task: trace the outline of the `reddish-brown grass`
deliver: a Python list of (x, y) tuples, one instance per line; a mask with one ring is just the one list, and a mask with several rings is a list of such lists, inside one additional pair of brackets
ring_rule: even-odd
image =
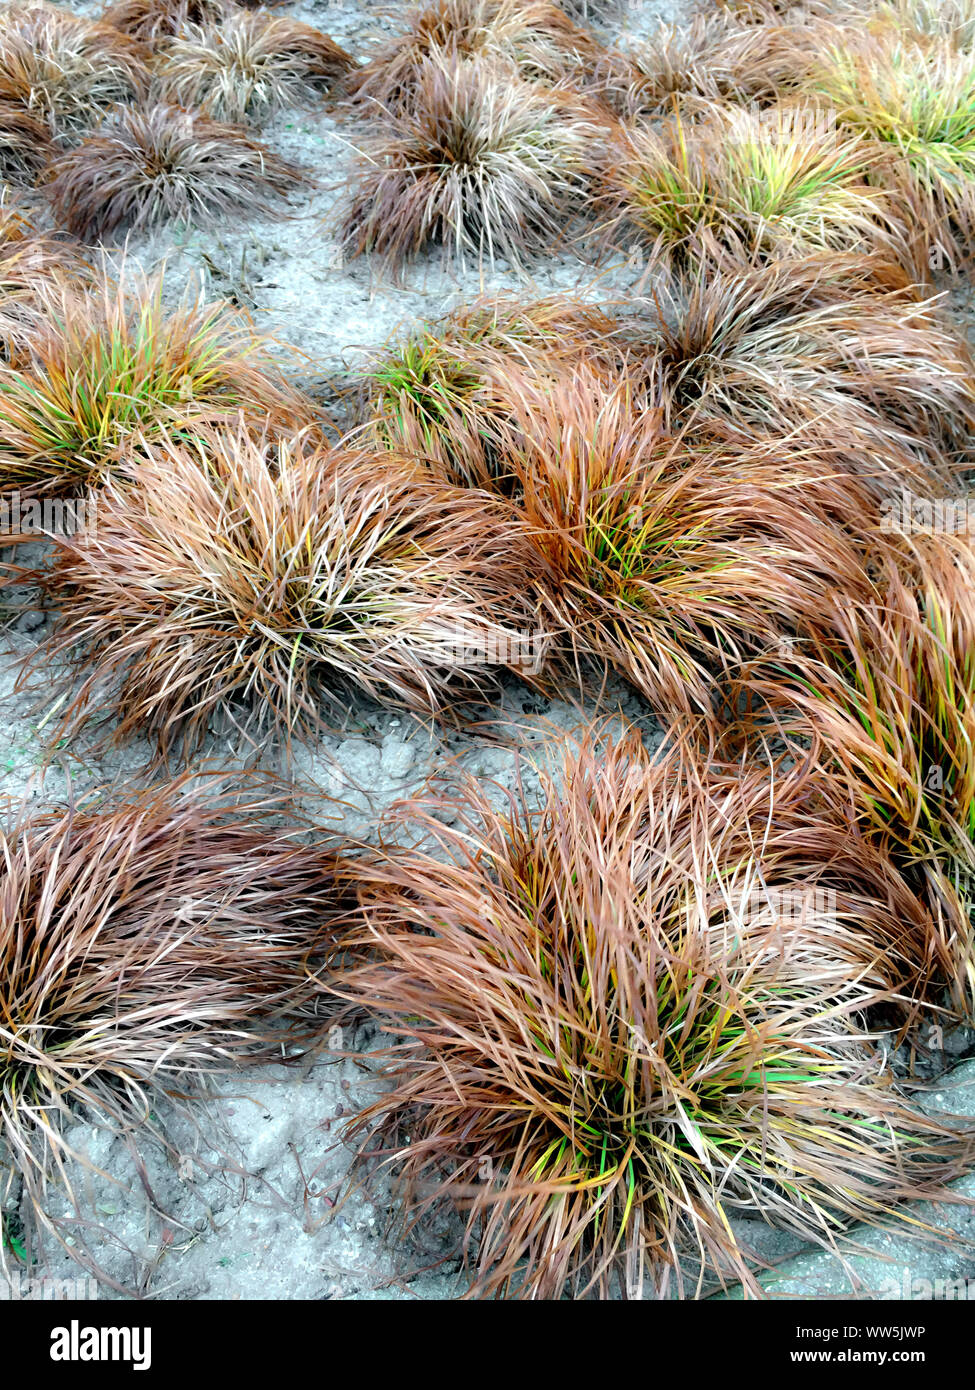
[(51, 163), (47, 182), (51, 203), (59, 223), (84, 241), (107, 238), (121, 229), (139, 229), (165, 222), (209, 225), (243, 213), (254, 215), (268, 212), (302, 183), (301, 171), (236, 127), (211, 120), (203, 114), (157, 103), (145, 109), (124, 106), (115, 110), (99, 131)]
[(218, 120), (237, 122), (262, 119), (277, 109), (310, 103), (354, 66), (354, 59), (325, 33), (290, 18), (240, 10), (203, 25), (189, 25), (159, 47), (153, 77), (161, 99), (183, 107), (199, 107)]
[[(72, 1171), (92, 1162), (73, 1150), (65, 1136), (71, 1125), (86, 1120), (124, 1132), (133, 1143), (165, 1139), (164, 1121), (153, 1113), (204, 1089), (209, 1077), (281, 1055), (283, 1041), (294, 1047), (311, 1036), (318, 980), (349, 897), (347, 873), (331, 847), (305, 843), (271, 819), (283, 809), (279, 798), (252, 791), (232, 798), (214, 779), (194, 774), (159, 788), (73, 803), (61, 809), (14, 808), (0, 834), (0, 1132), (12, 1165), (8, 1177), (25, 1185), (20, 1209), (33, 1215), (35, 1234), (73, 1235), (73, 1255), (86, 1263), (84, 1182), (72, 1183)], [(55, 1206), (69, 1208), (63, 1232)]]
[(377, 113), (374, 132), (361, 142), (361, 161), (339, 231), (340, 245), (347, 258), (373, 252), (394, 272), (429, 247), (441, 246), (444, 256), (492, 262), (501, 256), (519, 265), (555, 244), (579, 208), (599, 133), (588, 114), (570, 94), (540, 90), (520, 80), (511, 67), (488, 58), (467, 59), (449, 56), (426, 59), (418, 76), (416, 98), (406, 110)]
[(363, 927), (346, 939), (354, 954), (333, 988), (393, 1037), (381, 1095), (351, 1126), (364, 1162), (393, 1169), (407, 1227), (446, 1200), (468, 1215), (463, 1251), (478, 1295), (536, 1297), (699, 1292), (712, 1280), (740, 1279), (759, 1294), (751, 1253), (731, 1221), (752, 1216), (829, 1248), (851, 1221), (886, 1222), (899, 1201), (936, 1189), (971, 1162), (972, 1134), (929, 1119), (897, 1089), (863, 1023), (863, 1011), (915, 981), (915, 963), (942, 949), (933, 922), (886, 860), (807, 793), (803, 777), (776, 785), (766, 765), (723, 783), (673, 753), (653, 763), (633, 738), (609, 746), (591, 734), (558, 777), (542, 775), (540, 804), (523, 792), (467, 784), (454, 800), (403, 807), (388, 829), (393, 838), (422, 829), (426, 849), (389, 850), (361, 876)]
[[(716, 418), (786, 436), (797, 427), (816, 425), (832, 440), (844, 439), (864, 476), (874, 474), (880, 492), (911, 485), (920, 490), (940, 478), (941, 491), (958, 485), (951, 478), (965, 462), (975, 421), (975, 362), (967, 342), (933, 303), (898, 281), (897, 268), (882, 259), (846, 254), (814, 255), (757, 266), (698, 266), (660, 278), (649, 301), (629, 305), (620, 320), (637, 360), (642, 353), (652, 379), (651, 398), (659, 401), (669, 422), (677, 425), (691, 416)], [(641, 311), (650, 318), (650, 325), (640, 328)], [(911, 453), (924, 462), (911, 464)]]
[(0, 16), (0, 97), (18, 102), (48, 125), (51, 135), (74, 139), (95, 124), (112, 105), (145, 95), (149, 77), (140, 46), (108, 24), (97, 23), (49, 4), (12, 4)]
[(654, 411), (639, 408), (640, 379), (623, 372), (610, 390), (603, 375), (579, 367), (549, 386), (526, 377), (507, 386), (514, 424), (505, 457), (517, 508), (557, 584), (546, 588), (553, 616), (574, 656), (592, 654), (627, 675), (660, 714), (711, 713), (750, 653), (778, 649), (798, 633), (827, 634), (832, 628), (837, 595), (865, 600), (872, 592), (871, 553), (884, 545), (873, 484), (850, 470), (842, 440), (830, 445), (820, 437), (763, 437), (716, 423), (669, 432)]
[(101, 17), (102, 21), (139, 42), (151, 44), (160, 38), (178, 33), (186, 23), (198, 24), (218, 21), (232, 6), (232, 0), (117, 0), (106, 8)]
[(515, 69), (521, 78), (550, 85), (567, 81), (586, 83), (604, 53), (594, 36), (574, 23), (559, 6), (544, 0), (437, 0), (426, 8), (413, 11), (407, 31), (395, 37), (366, 63), (348, 76), (343, 87), (353, 101), (376, 113), (376, 109), (398, 111), (413, 106), (421, 97), (426, 65), (430, 59), (482, 57), (501, 60)]
[(539, 559), (517, 520), (486, 493), (446, 487), (387, 455), (329, 449), (301, 439), (276, 444), (255, 438), (250, 430), (210, 431), (199, 425), (181, 442), (148, 445), (105, 485), (98, 498), (97, 526), (61, 541), (41, 584), (63, 615), (52, 641), (53, 653), (75, 661), (82, 677), (59, 735), (79, 730), (87, 718), (115, 720), (110, 736), (120, 742), (138, 731), (151, 735), (164, 756), (172, 747), (189, 754), (201, 744), (213, 719), (249, 738), (269, 733), (282, 744), (322, 726), (322, 709), (337, 709), (354, 688), (395, 706), (448, 716), (455, 701), (488, 698), (495, 689), (497, 669), (517, 661), (520, 635), (536, 629)]

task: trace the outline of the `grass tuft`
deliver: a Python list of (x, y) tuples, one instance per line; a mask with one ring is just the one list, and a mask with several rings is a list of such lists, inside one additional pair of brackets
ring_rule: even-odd
[(0, 18), (0, 98), (18, 103), (48, 126), (52, 137), (77, 139), (116, 104), (144, 96), (149, 76), (138, 45), (110, 25), (97, 23), (47, 4), (6, 6)]
[(546, 1298), (700, 1292), (714, 1280), (742, 1279), (757, 1294), (754, 1262), (732, 1220), (751, 1216), (828, 1248), (853, 1220), (884, 1225), (897, 1202), (935, 1189), (970, 1162), (972, 1135), (933, 1122), (899, 1093), (863, 1024), (863, 1010), (887, 997), (934, 935), (932, 923), (885, 861), (836, 819), (818, 818), (801, 786), (771, 798), (767, 768), (723, 788), (672, 754), (653, 763), (633, 739), (606, 747), (590, 734), (557, 779), (543, 773), (539, 805), (522, 793), (470, 784), (451, 800), (408, 806), (387, 829), (398, 838), (418, 824), (430, 849), (390, 850), (361, 877), (363, 928), (348, 943), (362, 953), (334, 982), (336, 993), (367, 1012), (392, 1039), (381, 1097), (350, 1125), (365, 1162), (392, 1168), (408, 1228), (445, 1201), (468, 1215), (462, 1251), (474, 1277), (473, 1294)]
[(52, 163), (48, 175), (48, 192), (57, 221), (73, 234), (88, 242), (116, 234), (120, 229), (137, 230), (168, 222), (210, 226), (242, 213), (252, 216), (266, 213), (302, 183), (302, 172), (236, 127), (216, 122), (199, 113), (158, 104), (143, 109), (119, 107), (96, 133)]
[(513, 405), (509, 392), (522, 372), (547, 382), (584, 361), (594, 368), (602, 363), (608, 376), (619, 367), (620, 352), (613, 347), (620, 327), (600, 307), (568, 295), (556, 295), (526, 303), (519, 295), (486, 295), (378, 354), (363, 384), (368, 437), (381, 447), (422, 459), (452, 482), (493, 488), (507, 469), (503, 456)]
[(973, 253), (975, 239), (975, 51), (959, 49), (948, 39), (914, 42), (893, 29), (855, 39), (851, 36), (822, 55), (811, 79), (812, 90), (830, 103), (843, 127), (861, 136), (882, 157), (879, 167), (889, 186), (906, 201), (906, 217), (925, 242), (927, 266), (935, 270)]
[(503, 256), (517, 265), (557, 243), (570, 217), (580, 208), (597, 128), (569, 96), (543, 92), (519, 80), (511, 69), (487, 59), (463, 60), (452, 56), (428, 59), (419, 76), (415, 102), (408, 111), (379, 113), (376, 132), (363, 142), (356, 183), (338, 235), (347, 258), (374, 252), (395, 272), (431, 245), (441, 244), (445, 255), (491, 262)]
[(163, 308), (161, 277), (146, 282), (126, 273), (119, 284), (104, 275), (89, 293), (79, 293), (74, 285), (51, 282), (36, 287), (37, 309), (23, 364), (0, 367), (0, 408), (6, 423), (0, 450), (0, 489), (70, 493), (99, 481), (125, 441), (200, 418), (235, 418), (242, 409), (263, 428), (295, 429), (310, 422), (315, 407), (283, 377), (266, 341), (256, 334), (247, 315), (221, 302), (207, 303), (191, 296), (170, 313)]
[[(307, 846), (269, 819), (282, 808), (267, 795), (230, 798), (213, 780), (197, 775), (105, 802), (94, 795), (60, 810), (13, 809), (0, 835), (0, 1135), (13, 1162), (9, 1174), (24, 1184), (22, 1207), (33, 1215), (35, 1236), (72, 1234), (73, 1258), (86, 1260), (83, 1232), (87, 1157), (72, 1150), (67, 1132), (82, 1119), (115, 1129), (134, 1143), (166, 1136), (153, 1108), (204, 1091), (208, 1078), (281, 1056), (282, 1043), (308, 1041), (316, 1005), (316, 982), (348, 894), (338, 858), (321, 844)], [(70, 1210), (62, 1223), (57, 1210), (66, 1200)]]
[[(797, 428), (816, 427), (834, 442), (842, 438), (859, 473), (874, 477), (879, 494), (889, 496), (908, 486), (918, 491), (957, 491), (960, 468), (969, 466), (971, 432), (975, 426), (975, 365), (967, 342), (941, 313), (936, 301), (920, 298), (889, 263), (860, 255), (819, 253), (803, 258), (780, 259), (761, 267), (716, 268), (706, 265), (663, 277), (647, 306), (650, 328), (621, 319), (634, 353), (647, 348), (646, 368), (652, 376), (651, 398), (660, 401), (667, 419), (677, 425), (690, 418), (715, 418), (785, 436)], [(628, 315), (641, 307), (631, 302)]]
[(547, 0), (435, 0), (428, 7), (413, 11), (407, 32), (394, 38), (346, 80), (345, 90), (353, 103), (395, 111), (411, 108), (422, 94), (428, 62), (444, 62), (448, 57), (493, 59), (514, 68), (523, 80), (549, 85), (566, 82), (586, 86), (604, 53), (592, 34), (575, 24), (562, 7)]
[(325, 91), (354, 66), (354, 60), (325, 33), (290, 18), (273, 16), (261, 11), (242, 11), (218, 18), (209, 24), (183, 26), (178, 35), (160, 46), (153, 76), (162, 99), (184, 107), (200, 107), (217, 120), (234, 122), (259, 121), (275, 110), (306, 104)]
[(179, 33), (184, 25), (217, 22), (225, 15), (230, 7), (226, 0), (117, 0), (106, 8), (101, 17), (103, 23), (107, 24), (141, 43), (152, 44), (165, 37)]
[(164, 756), (176, 744), (185, 756), (201, 745), (212, 720), (252, 738), (269, 734), (282, 746), (321, 727), (323, 705), (343, 710), (352, 689), (398, 707), (449, 717), (453, 703), (494, 694), (497, 669), (517, 659), (518, 634), (538, 626), (533, 593), (539, 562), (516, 522), (486, 493), (448, 488), (385, 456), (325, 448), (300, 439), (272, 444), (245, 429), (212, 431), (200, 426), (191, 442), (148, 445), (99, 494), (96, 527), (62, 540), (41, 583), (64, 617), (52, 640), (54, 652), (78, 665), (84, 680), (54, 741), (92, 717), (117, 720), (111, 738), (122, 742), (137, 731), (151, 735)]
[(521, 519), (558, 583), (547, 591), (554, 620), (576, 658), (590, 654), (626, 676), (666, 721), (693, 713), (711, 718), (734, 685), (750, 653), (779, 650), (804, 633), (825, 635), (833, 629), (837, 594), (865, 601), (872, 592), (869, 554), (880, 545), (878, 499), (870, 482), (852, 471), (842, 442), (831, 445), (821, 437), (767, 438), (726, 426), (691, 424), (674, 433), (664, 427), (659, 412), (640, 406), (640, 376), (625, 370), (610, 390), (603, 377), (580, 367), (550, 387), (525, 377), (509, 397), (517, 401), (506, 458)]
[(884, 193), (868, 183), (876, 156), (861, 138), (831, 130), (827, 115), (813, 106), (783, 106), (764, 111), (718, 105), (694, 118), (675, 116), (658, 128), (620, 129), (614, 158), (604, 173), (604, 194), (609, 213), (609, 233), (627, 229), (641, 233), (649, 245), (650, 257), (679, 262), (696, 259), (713, 244), (746, 262), (754, 257), (838, 250), (908, 255)]

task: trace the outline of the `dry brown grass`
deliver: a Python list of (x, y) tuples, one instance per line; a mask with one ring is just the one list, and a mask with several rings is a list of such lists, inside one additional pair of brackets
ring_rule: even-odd
[[(975, 364), (968, 343), (930, 299), (921, 299), (885, 261), (851, 254), (816, 255), (759, 266), (697, 267), (660, 278), (651, 300), (626, 306), (622, 328), (652, 379), (650, 398), (661, 403), (666, 419), (676, 426), (690, 417), (715, 418), (785, 436), (797, 428), (815, 426), (829, 439), (847, 440), (852, 463), (864, 477), (874, 475), (878, 492), (889, 494), (902, 488), (957, 490), (958, 469), (969, 465), (971, 436), (975, 425)], [(650, 327), (640, 327), (641, 307)]]
[(694, 712), (710, 717), (733, 689), (748, 654), (779, 649), (800, 633), (827, 635), (833, 628), (837, 594), (851, 602), (871, 596), (872, 551), (884, 548), (873, 481), (852, 472), (842, 439), (762, 436), (713, 423), (670, 432), (653, 410), (638, 409), (640, 379), (625, 371), (610, 390), (603, 376), (580, 368), (549, 387), (527, 377), (508, 386), (513, 425), (505, 456), (519, 512), (557, 584), (547, 590), (551, 611), (574, 659), (591, 654), (626, 675), (664, 719)]
[(176, 36), (159, 46), (153, 79), (161, 99), (183, 107), (199, 107), (217, 120), (234, 122), (259, 121), (276, 110), (307, 104), (332, 87), (338, 79), (355, 67), (353, 58), (323, 32), (290, 18), (243, 10), (220, 17), (209, 24), (184, 26)]
[(0, 176), (9, 183), (26, 186), (33, 185), (50, 157), (53, 149), (47, 125), (18, 103), (0, 99)]
[(118, 0), (106, 8), (101, 17), (102, 21), (141, 43), (152, 44), (164, 37), (176, 34), (188, 23), (197, 24), (218, 21), (232, 6), (232, 0)]
[(137, 230), (168, 222), (209, 226), (243, 214), (254, 216), (269, 212), (302, 183), (301, 171), (235, 126), (212, 121), (202, 114), (159, 103), (146, 108), (120, 107), (95, 134), (50, 164), (47, 180), (51, 205), (60, 224), (84, 241), (108, 238), (122, 229)]
[[(0, 1134), (12, 1161), (6, 1181), (23, 1183), (21, 1207), (33, 1215), (35, 1236), (73, 1237), (71, 1254), (92, 1268), (83, 1235), (86, 1203), (84, 1170), (92, 1161), (72, 1149), (65, 1133), (82, 1119), (116, 1129), (134, 1144), (165, 1140), (164, 1122), (154, 1114), (205, 1089), (208, 1078), (280, 1056), (283, 1041), (293, 1050), (311, 1036), (320, 973), (349, 896), (347, 873), (332, 850), (274, 826), (283, 804), (265, 793), (230, 797), (219, 783), (195, 773), (161, 787), (104, 800), (95, 795), (60, 810), (12, 809), (0, 837)], [(60, 1222), (58, 1208), (68, 1204), (68, 1217)]]
[(437, 0), (426, 8), (413, 11), (407, 31), (393, 39), (345, 81), (345, 91), (355, 104), (364, 104), (382, 120), (381, 111), (401, 111), (420, 101), (427, 62), (456, 58), (485, 57), (514, 67), (522, 79), (550, 85), (568, 81), (586, 84), (604, 54), (593, 35), (574, 23), (560, 7), (545, 0)]
[(13, 4), (0, 17), (0, 98), (17, 102), (48, 125), (51, 135), (74, 140), (94, 125), (111, 106), (145, 95), (149, 77), (139, 45), (109, 25), (95, 22), (50, 5)]
[(975, 993), (975, 942), (970, 921), (975, 892), (975, 668), (975, 561), (968, 499), (938, 505), (941, 514), (914, 515), (911, 499), (888, 507), (888, 524), (898, 543), (880, 570), (869, 601), (838, 606), (836, 632), (829, 643), (798, 643), (787, 661), (759, 663), (750, 682), (765, 708), (775, 711), (775, 728), (832, 778), (863, 830), (902, 866), (927, 895), (941, 919), (956, 962), (953, 974), (958, 1007), (970, 1014)]
[(863, 1022), (863, 1011), (914, 979), (915, 963), (942, 949), (933, 922), (886, 860), (808, 796), (802, 779), (773, 787), (767, 766), (721, 784), (674, 753), (653, 763), (633, 738), (608, 747), (592, 733), (569, 758), (565, 778), (543, 775), (540, 806), (522, 792), (466, 784), (454, 800), (403, 807), (388, 829), (394, 839), (421, 828), (429, 849), (390, 850), (361, 877), (363, 927), (347, 940), (355, 954), (333, 988), (393, 1036), (381, 1096), (351, 1124), (364, 1163), (393, 1169), (407, 1228), (445, 1201), (468, 1216), (463, 1253), (474, 1278), (472, 1294), (546, 1298), (700, 1292), (709, 1281), (741, 1279), (759, 1295), (752, 1256), (730, 1225), (734, 1217), (754, 1217), (829, 1248), (852, 1221), (886, 1224), (898, 1202), (936, 1189), (971, 1163), (971, 1134), (930, 1120), (899, 1092)]
[(672, 114), (676, 104), (689, 114), (719, 101), (768, 104), (796, 91), (808, 67), (810, 41), (815, 41), (816, 33), (797, 24), (747, 25), (720, 11), (695, 14), (688, 22), (671, 25), (661, 23), (653, 37), (630, 42), (623, 50), (609, 50), (597, 67), (596, 92), (616, 114), (629, 121)]
[(345, 257), (374, 253), (393, 273), (429, 247), (441, 246), (444, 256), (490, 263), (501, 256), (519, 265), (556, 245), (573, 215), (580, 210), (598, 130), (571, 94), (542, 91), (520, 80), (510, 67), (487, 58), (439, 57), (428, 58), (418, 75), (416, 97), (408, 109), (377, 115), (375, 133), (362, 140), (359, 168), (338, 232)]
[(210, 431), (200, 426), (183, 442), (148, 445), (99, 494), (96, 527), (62, 540), (41, 585), (63, 614), (48, 653), (73, 661), (82, 679), (55, 739), (80, 730), (88, 719), (110, 724), (111, 739), (121, 742), (140, 731), (155, 740), (161, 753), (195, 751), (213, 721), (251, 741), (269, 734), (281, 745), (322, 727), (323, 711), (339, 711), (355, 689), (392, 706), (449, 717), (456, 702), (492, 697), (498, 668), (509, 663), (520, 632), (538, 627), (534, 589), (540, 561), (515, 518), (484, 492), (444, 487), (387, 455), (334, 450), (300, 439), (272, 444), (248, 430)]

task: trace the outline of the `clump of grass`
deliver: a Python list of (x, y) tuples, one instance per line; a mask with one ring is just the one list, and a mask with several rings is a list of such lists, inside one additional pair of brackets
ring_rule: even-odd
[(975, 998), (975, 947), (970, 918), (975, 898), (975, 768), (971, 753), (975, 736), (975, 611), (971, 598), (975, 567), (967, 498), (920, 502), (929, 513), (915, 513), (916, 500), (909, 494), (888, 506), (885, 521), (900, 545), (880, 569), (871, 600), (842, 606), (833, 641), (798, 646), (787, 663), (766, 663), (756, 670), (755, 687), (778, 713), (777, 729), (803, 746), (837, 783), (864, 830), (926, 887), (953, 942), (970, 1014)]
[(647, 346), (646, 368), (652, 377), (651, 399), (660, 401), (667, 420), (676, 425), (689, 418), (718, 418), (780, 434), (811, 425), (847, 442), (850, 456), (864, 477), (873, 475), (879, 492), (888, 494), (909, 486), (918, 491), (957, 489), (958, 468), (966, 465), (975, 418), (975, 364), (966, 340), (886, 262), (858, 255), (821, 253), (750, 268), (719, 268), (709, 265), (679, 271), (655, 287), (649, 332), (640, 325), (638, 303), (637, 324), (622, 323), (636, 350)]
[(619, 327), (599, 306), (565, 295), (555, 295), (528, 303), (513, 295), (489, 295), (456, 310), (440, 323), (427, 325), (404, 342), (385, 348), (364, 379), (366, 434), (380, 446), (424, 460), (451, 481), (479, 486), (494, 486), (505, 469), (503, 450), (513, 407), (507, 393), (512, 381), (512, 367), (547, 381), (583, 361), (595, 366), (602, 362), (608, 374), (620, 366), (620, 354), (613, 346)]
[(906, 201), (906, 218), (922, 237), (927, 253), (921, 265), (935, 269), (972, 254), (975, 240), (975, 52), (958, 48), (949, 40), (912, 41), (893, 28), (878, 34), (852, 36), (823, 53), (811, 79), (812, 90), (830, 103), (843, 127), (860, 135), (881, 157), (878, 168), (892, 189)]
[(908, 37), (946, 39), (959, 50), (966, 51), (975, 46), (975, 4), (970, 0), (890, 0), (878, 7), (878, 16), (889, 21)]
[(33, 185), (51, 156), (52, 145), (46, 124), (17, 102), (0, 100), (0, 177), (10, 183), (25, 186)]
[(36, 286), (38, 308), (24, 363), (0, 367), (0, 410), (6, 423), (0, 450), (0, 492), (15, 488), (27, 491), (75, 492), (100, 479), (126, 440), (203, 416), (234, 419), (242, 409), (252, 419), (288, 431), (310, 423), (315, 408), (281, 373), (266, 341), (256, 334), (247, 315), (222, 302), (207, 303), (190, 295), (171, 313), (163, 309), (161, 277), (144, 282), (126, 272), (119, 284), (104, 275), (87, 294), (57, 281)]
[(138, 46), (110, 25), (97, 23), (49, 5), (8, 5), (0, 19), (0, 96), (19, 103), (48, 126), (51, 134), (59, 138), (75, 138), (94, 125), (111, 106), (144, 95), (149, 77)]
[(167, 222), (208, 226), (242, 214), (254, 216), (267, 212), (302, 183), (302, 171), (254, 140), (238, 127), (216, 122), (199, 113), (157, 103), (145, 109), (126, 107), (116, 110), (98, 132), (53, 162), (48, 171), (48, 190), (53, 210), (61, 225), (84, 241), (106, 238), (121, 229), (141, 229)]
[(185, 755), (201, 744), (213, 719), (249, 738), (268, 734), (281, 745), (321, 727), (323, 703), (337, 710), (355, 688), (388, 704), (450, 717), (453, 702), (490, 697), (498, 668), (518, 660), (519, 634), (538, 625), (533, 593), (539, 562), (517, 523), (495, 500), (476, 490), (447, 488), (386, 456), (329, 449), (299, 439), (272, 444), (247, 430), (213, 431), (200, 426), (190, 442), (146, 445), (98, 495), (97, 526), (61, 541), (41, 585), (63, 614), (52, 649), (79, 664), (84, 680), (55, 740), (94, 716), (115, 718), (112, 737), (120, 742), (138, 730), (155, 739), (163, 756), (177, 742)]
[(813, 106), (783, 106), (764, 111), (716, 105), (693, 119), (676, 115), (658, 129), (638, 128), (620, 132), (614, 157), (603, 173), (609, 235), (637, 231), (647, 240), (651, 257), (674, 261), (697, 259), (713, 244), (747, 262), (752, 257), (834, 250), (866, 252), (883, 251), (907, 258), (908, 250), (884, 192), (868, 182), (877, 156), (859, 137), (830, 129), (827, 115)]
[(551, 612), (574, 657), (589, 655), (623, 673), (665, 719), (693, 713), (711, 719), (751, 653), (778, 649), (803, 632), (825, 636), (832, 628), (836, 594), (865, 600), (872, 591), (869, 568), (879, 510), (875, 492), (849, 467), (842, 441), (766, 438), (727, 427), (690, 425), (674, 433), (664, 428), (658, 412), (640, 408), (632, 368), (621, 373), (612, 389), (600, 375), (579, 368), (550, 387), (524, 379), (510, 397), (517, 400), (506, 458), (520, 515), (558, 583), (547, 591)]
[(179, 33), (186, 24), (201, 24), (219, 21), (233, 6), (233, 0), (117, 0), (106, 8), (101, 17), (102, 21), (139, 42), (151, 44), (162, 38)]
[(805, 35), (800, 26), (780, 24), (743, 25), (724, 12), (695, 14), (687, 24), (668, 25), (661, 22), (654, 36), (631, 43), (622, 51), (610, 50), (597, 68), (602, 80), (595, 89), (617, 114), (629, 120), (672, 114), (676, 103), (688, 115), (722, 101), (769, 103), (794, 90), (805, 68), (802, 53)]
[(465, 60), (450, 57), (428, 59), (420, 73), (415, 103), (407, 110), (378, 117), (376, 133), (364, 141), (358, 175), (338, 233), (346, 257), (375, 252), (394, 272), (431, 245), (441, 245), (445, 255), (491, 261), (500, 256), (518, 264), (556, 244), (571, 216), (579, 209), (597, 130), (581, 110), (565, 97), (541, 91), (519, 80), (510, 69), (485, 59)]
[(793, 800), (782, 821), (773, 813), (767, 777), (729, 795), (694, 782), (675, 756), (653, 763), (633, 740), (606, 747), (591, 738), (569, 759), (564, 779), (543, 775), (539, 806), (522, 793), (471, 784), (455, 799), (408, 807), (407, 822), (431, 849), (389, 850), (361, 878), (363, 927), (347, 941), (363, 958), (339, 973), (333, 988), (393, 1037), (381, 1097), (350, 1125), (364, 1161), (393, 1169), (407, 1227), (444, 1201), (468, 1214), (463, 1249), (477, 1295), (536, 1297), (699, 1292), (711, 1281), (743, 1280), (754, 1295), (763, 1292), (734, 1217), (754, 1217), (828, 1248), (852, 1221), (885, 1224), (899, 1201), (937, 1190), (970, 1162), (972, 1136), (927, 1118), (897, 1088), (878, 1057), (861, 1013), (891, 993), (884, 979), (891, 952), (925, 951), (934, 928), (917, 908), (908, 911), (919, 932), (909, 945), (897, 909), (913, 900), (886, 862), (836, 821), (820, 823), (806, 795)]
[(546, 0), (436, 0), (433, 5), (413, 11), (409, 29), (393, 39), (345, 81), (345, 91), (354, 103), (395, 111), (413, 106), (420, 98), (428, 62), (456, 58), (485, 57), (513, 66), (522, 79), (551, 85), (569, 81), (584, 85), (603, 55), (603, 49), (591, 34), (577, 26), (561, 7)]
[(160, 46), (153, 76), (162, 98), (182, 107), (200, 107), (216, 119), (234, 122), (261, 119), (277, 109), (301, 105), (328, 89), (355, 65), (352, 58), (325, 33), (292, 19), (259, 12), (242, 11), (223, 16), (208, 24), (184, 26), (178, 35)]
[(29, 349), (37, 334), (45, 330), (45, 304), (52, 284), (82, 288), (89, 282), (90, 269), (72, 247), (37, 229), (23, 210), (0, 194), (0, 361), (21, 366), (29, 359)]
[(74, 1258), (85, 1258), (82, 1230), (84, 1192), (72, 1190), (71, 1170), (90, 1161), (70, 1148), (65, 1132), (82, 1118), (115, 1128), (133, 1138), (166, 1140), (153, 1108), (201, 1092), (209, 1077), (281, 1056), (282, 1042), (309, 1041), (319, 975), (350, 893), (340, 859), (320, 842), (308, 846), (269, 819), (282, 806), (268, 794), (231, 797), (199, 774), (107, 801), (94, 796), (60, 809), (14, 808), (0, 834), (0, 1133), (12, 1161), (7, 1181), (20, 1180), (39, 1235), (61, 1233), (51, 1197), (68, 1198)]

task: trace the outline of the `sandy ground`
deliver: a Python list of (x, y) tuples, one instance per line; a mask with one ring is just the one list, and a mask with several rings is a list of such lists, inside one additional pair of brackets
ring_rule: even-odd
[[(171, 1132), (173, 1152), (143, 1150), (144, 1169), (160, 1210), (149, 1208), (124, 1141), (88, 1124), (78, 1124), (68, 1138), (111, 1178), (81, 1184), (85, 1200), (105, 1226), (91, 1247), (113, 1281), (98, 1288), (99, 1297), (119, 1297), (122, 1290), (167, 1299), (453, 1297), (464, 1289), (456, 1261), (443, 1258), (453, 1245), (450, 1221), (428, 1224), (408, 1242), (385, 1238), (390, 1213), (381, 1187), (337, 1202), (350, 1157), (339, 1136), (344, 1119), (363, 1105), (375, 1086), (364, 1064), (328, 1052), (316, 1061), (256, 1071), (224, 1085), (193, 1126), (161, 1113)], [(483, 290), (509, 288), (529, 297), (562, 288), (614, 295), (633, 281), (632, 269), (596, 270), (571, 254), (548, 260), (528, 280), (500, 263), (489, 273), (453, 274), (432, 258), (408, 271), (400, 287), (380, 280), (365, 260), (343, 267), (330, 228), (350, 167), (355, 129), (320, 109), (287, 114), (263, 126), (262, 139), (310, 169), (318, 186), (279, 219), (244, 222), (225, 231), (131, 238), (126, 258), (146, 270), (167, 263), (167, 295), (173, 299), (199, 279), (213, 296), (232, 296), (252, 313), (257, 325), (302, 354), (292, 369), (321, 401), (330, 406), (363, 361), (387, 339)], [(344, 727), (297, 755), (293, 771), (301, 803), (329, 831), (368, 838), (383, 807), (455, 768), (503, 786), (510, 784), (518, 748), (527, 753), (548, 728), (571, 729), (584, 713), (573, 703), (542, 700), (511, 680), (489, 737), (446, 734), (363, 702), (349, 708)], [(0, 793), (46, 801), (114, 781), (145, 778), (146, 747), (136, 743), (97, 759), (78, 747), (63, 748), (52, 765), (42, 769), (48, 672), (38, 666), (31, 689), (17, 688), (18, 678), (52, 618), (29, 605), (0, 640)], [(323, 29), (361, 59), (396, 26), (401, 6), (307, 0), (286, 10)], [(639, 35), (677, 13), (667, 2), (628, 6), (614, 31)], [(613, 685), (606, 699), (653, 734), (653, 722), (636, 695)], [(794, 1248), (760, 1226), (750, 1233), (772, 1261), (794, 1253)], [(239, 766), (238, 752), (215, 740), (200, 761)], [(57, 1257), (50, 1272), (65, 1279), (79, 1272), (69, 1259)], [(368, 1050), (377, 1041), (365, 1035), (342, 1043)], [(8, 1217), (18, 1208), (16, 1188), (5, 1204)], [(96, 6), (77, 2), (73, 9), (94, 13)]]

